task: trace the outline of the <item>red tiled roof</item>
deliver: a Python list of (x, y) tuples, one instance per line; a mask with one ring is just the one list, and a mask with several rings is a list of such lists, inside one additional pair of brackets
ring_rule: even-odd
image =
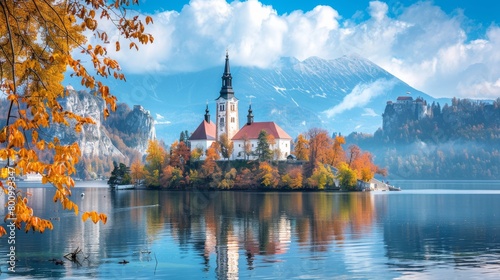
[(233, 140), (242, 140), (245, 136), (249, 139), (258, 139), (258, 136), (261, 130), (265, 130), (269, 134), (273, 135), (275, 139), (292, 139), (283, 129), (273, 122), (254, 122), (249, 125), (247, 124), (240, 129), (232, 139)]
[(401, 96), (396, 99), (399, 101), (413, 100), (414, 99), (410, 96)]
[(201, 124), (198, 127), (192, 134), (189, 139), (190, 140), (215, 140), (216, 132), (216, 127), (214, 123), (210, 121), (210, 123), (209, 123), (204, 120), (203, 120)]

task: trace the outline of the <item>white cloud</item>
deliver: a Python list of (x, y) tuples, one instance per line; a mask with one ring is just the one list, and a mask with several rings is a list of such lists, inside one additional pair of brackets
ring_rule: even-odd
[(362, 116), (379, 117), (380, 115), (375, 112), (374, 109), (370, 108), (364, 108), (364, 114), (363, 112)]
[(368, 103), (369, 103), (371, 99), (386, 92), (391, 89), (394, 85), (395, 81), (390, 81), (381, 79), (369, 84), (360, 84), (355, 87), (352, 92), (345, 96), (341, 103), (323, 112), (327, 115), (327, 117), (331, 118), (338, 114), (342, 113), (345, 111), (350, 110), (354, 108), (362, 107)]
[(156, 119), (160, 121), (164, 119), (164, 116), (160, 115), (161, 114), (156, 113)]
[(435, 96), (483, 97), (488, 98), (500, 96), (500, 89), (497, 82), (500, 77), (500, 29), (497, 25), (490, 26), (486, 34), (480, 34), (473, 38), (467, 32), (474, 29), (463, 13), (457, 10), (452, 16), (430, 2), (419, 2), (407, 7), (391, 7), (380, 1), (372, 1), (364, 11), (360, 11), (351, 19), (338, 14), (334, 6), (318, 6), (310, 11), (295, 11), (288, 14), (279, 15), (272, 7), (255, 0), (228, 2), (224, 0), (191, 0), (180, 12), (172, 11), (157, 12), (153, 15), (154, 23), (149, 30), (155, 37), (154, 45), (140, 46), (141, 52), (130, 51), (126, 45), (116, 56), (125, 72), (140, 73), (151, 71), (165, 73), (200, 70), (209, 67), (222, 65), (226, 48), (230, 53), (232, 65), (268, 67), (283, 56), (295, 57), (301, 60), (314, 56), (331, 59), (354, 52), (371, 60), (415, 88)]
[(154, 121), (155, 125), (170, 125), (171, 123), (171, 121), (160, 121), (156, 120)]

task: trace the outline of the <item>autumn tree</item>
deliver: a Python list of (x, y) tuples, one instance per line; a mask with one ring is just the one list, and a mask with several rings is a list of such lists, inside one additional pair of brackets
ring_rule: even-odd
[(368, 182), (373, 178), (376, 173), (383, 176), (387, 176), (387, 171), (385, 168), (381, 168), (374, 163), (373, 159), (373, 155), (369, 152), (360, 150), (358, 154), (354, 159), (350, 167), (357, 172), (357, 178), (363, 181)]
[(130, 167), (130, 172), (132, 179), (132, 183), (136, 184), (140, 182), (146, 178), (146, 172), (143, 165), (138, 158), (137, 160), (134, 160)]
[(278, 160), (281, 155), (281, 151), (280, 151), (279, 147), (275, 147), (276, 143), (276, 139), (275, 138), (272, 134), (268, 134), (267, 137), (267, 141), (269, 145), (271, 159)]
[(197, 147), (191, 150), (190, 160), (191, 159), (193, 161), (198, 161), (201, 157), (203, 154), (203, 149), (201, 147)]
[(237, 174), (237, 172), (235, 168), (231, 168), (229, 171), (224, 174), (223, 178), (219, 184), (218, 183), (218, 188), (221, 189), (231, 189), (234, 187)]
[[(6, 160), (10, 173), (33, 172), (43, 174), (42, 184), (50, 183), (56, 190), (53, 201), (62, 203), (62, 208), (79, 212), (76, 204), (71, 201), (71, 188), (75, 186), (71, 175), (75, 173), (75, 167), (82, 153), (77, 143), (61, 143), (55, 135), (40, 137), (39, 130), (54, 125), (63, 125), (70, 126), (79, 133), (83, 126), (95, 123), (90, 117), (82, 116), (66, 110), (61, 106), (60, 101), (67, 93), (61, 84), (68, 69), (72, 76), (78, 78), (82, 86), (90, 89), (102, 98), (105, 105), (103, 111), (105, 117), (116, 108), (116, 99), (105, 84), (100, 81), (110, 76), (121, 80), (125, 79), (117, 61), (110, 57), (107, 48), (112, 46), (119, 52), (121, 43), (127, 40), (130, 48), (138, 49), (138, 43), (144, 44), (153, 42), (153, 36), (144, 32), (146, 24), (153, 22), (150, 16), (145, 17), (145, 21), (139, 16), (128, 17), (126, 12), (129, 5), (138, 4), (138, 0), (119, 0), (113, 1), (91, 0), (76, 0), (58, 1), (52, 0), (4, 1), (0, 2), (0, 92), (9, 102), (5, 125), (0, 128), (0, 158)], [(25, 231), (32, 230), (42, 232), (47, 228), (53, 228), (50, 221), (39, 218), (34, 210), (26, 202), (34, 197), (27, 197), (26, 193), (16, 188), (15, 183), (9, 180), (6, 186), (0, 185), (4, 191), (12, 195), (19, 202), (13, 212), (7, 211), (6, 219), (12, 219), (19, 230), (24, 223)], [(91, 218), (95, 223), (100, 220), (106, 223), (106, 215), (93, 212), (87, 212), (81, 217), (85, 220)], [(111, 37), (99, 27), (108, 23), (117, 29), (119, 35)], [(50, 150), (51, 157), (47, 160), (41, 160), (37, 151)], [(90, 61), (93, 69), (87, 69), (83, 61)], [(94, 38), (93, 42), (87, 42), (87, 33)], [(0, 235), (5, 234), (5, 229), (0, 226)], [(79, 57), (75, 58), (77, 52)]]
[(337, 178), (341, 187), (350, 190), (354, 190), (356, 186), (357, 181), (357, 177), (356, 172), (352, 169), (350, 168), (348, 164), (344, 162), (339, 165), (338, 169)]
[(282, 176), (281, 179), (284, 185), (289, 187), (293, 189), (297, 189), (302, 187), (303, 185), (303, 181), (302, 168), (300, 167), (295, 167)]
[(355, 162), (357, 159), (361, 154), (361, 149), (356, 145), (350, 145), (348, 148), (348, 156), (347, 154), (348, 159), (347, 162), (349, 166), (352, 166), (353, 162)]
[(335, 167), (338, 167), (340, 163), (345, 162), (345, 158), (346, 156), (342, 146), (343, 145), (345, 144), (345, 138), (342, 136), (336, 136), (333, 141), (331, 157), (329, 161), (330, 164)]
[(294, 153), (297, 158), (297, 160), (301, 160), (308, 161), (309, 159), (309, 145), (308, 141), (304, 135), (303, 134), (299, 134), (295, 143), (294, 148)]
[(313, 162), (326, 163), (328, 160), (329, 153), (331, 150), (332, 144), (332, 140), (327, 131), (323, 129), (315, 128), (311, 128), (307, 133), (309, 140), (309, 161), (315, 163)]
[(313, 188), (322, 190), (328, 187), (330, 187), (334, 185), (334, 175), (330, 169), (328, 168), (323, 164), (317, 164), (313, 171), (312, 175), (307, 180), (309, 186)]
[(245, 157), (248, 161), (250, 155), (252, 154), (252, 145), (250, 140), (246, 134), (243, 137), (243, 151), (245, 155)]
[(258, 181), (259, 181), (262, 186), (274, 188), (278, 186), (279, 181), (280, 177), (277, 168), (273, 166), (267, 162), (261, 162), (259, 165), (259, 172), (257, 176)]
[(170, 160), (169, 164), (172, 166), (180, 168), (182, 170), (184, 170), (185, 166), (188, 162), (190, 159), (191, 154), (185, 142), (178, 142), (176, 141), (171, 145), (170, 150)]
[(145, 168), (147, 172), (146, 181), (148, 186), (158, 187), (161, 185), (160, 180), (162, 173), (164, 164), (166, 160), (167, 156), (165, 149), (162, 144), (158, 140), (154, 139), (149, 141), (148, 147), (146, 151), (146, 163)]
[(179, 167), (175, 167), (170, 165), (168, 165), (163, 169), (160, 180), (160, 185), (163, 187), (179, 187), (179, 185), (183, 179), (182, 171)]
[(206, 157), (202, 166), (202, 170), (201, 175), (205, 180), (210, 187), (215, 188), (219, 184), (222, 174), (220, 169), (216, 162), (220, 157), (218, 151), (218, 145), (216, 141), (206, 150)]
[(221, 154), (223, 158), (228, 159), (230, 158), (233, 152), (234, 148), (234, 144), (231, 140), (226, 133), (224, 133), (220, 135), (219, 145)]
[(331, 153), (332, 139), (328, 134), (326, 130), (318, 128), (312, 128), (307, 131), (308, 145), (309, 151), (308, 162), (304, 166), (304, 176), (307, 178), (311, 177), (314, 170), (318, 164), (328, 163), (328, 160)]

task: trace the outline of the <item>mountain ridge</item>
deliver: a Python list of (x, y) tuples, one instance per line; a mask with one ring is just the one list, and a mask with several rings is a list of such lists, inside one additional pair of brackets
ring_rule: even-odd
[[(248, 107), (251, 102), (256, 121), (275, 121), (293, 137), (313, 127), (318, 127), (345, 134), (355, 131), (374, 133), (382, 124), (382, 115), (386, 101), (392, 100), (409, 92), (416, 97), (420, 96), (431, 102), (439, 100), (413, 88), (369, 60), (357, 54), (353, 54), (329, 60), (313, 57), (300, 61), (295, 58), (282, 58), (270, 68), (265, 69), (254, 67), (231, 66), (235, 96), (239, 101), (240, 122), (246, 116)], [(168, 75), (154, 72), (141, 75), (128, 75), (126, 84), (113, 83), (110, 85), (118, 99), (129, 104), (141, 104), (156, 116), (158, 137), (169, 143), (178, 138), (179, 132), (187, 130), (192, 133), (203, 117), (206, 104), (214, 117), (215, 113), (215, 100), (219, 94), (224, 66), (222, 59), (220, 66), (214, 67), (197, 72)]]

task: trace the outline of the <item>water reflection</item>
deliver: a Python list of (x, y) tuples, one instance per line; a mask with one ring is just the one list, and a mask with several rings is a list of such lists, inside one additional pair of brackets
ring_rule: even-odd
[[(52, 188), (28, 188), (36, 197), (46, 197), (32, 203), (33, 208), (53, 220), (55, 230), (43, 234), (18, 232), (18, 275), (33, 275), (49, 277), (64, 277), (76, 265), (66, 261), (63, 268), (47, 261), (79, 248), (83, 249), (82, 262), (77, 265), (85, 268), (85, 275), (95, 277), (102, 276), (102, 266), (132, 257), (151, 261), (152, 256), (149, 252), (158, 244), (173, 242), (187, 254), (194, 252), (203, 266), (203, 271), (222, 279), (237, 279), (242, 269), (250, 271), (261, 265), (283, 262), (293, 242), (299, 247), (311, 252), (328, 252), (333, 245), (341, 247), (348, 234), (352, 239), (371, 231), (375, 216), (373, 196), (363, 194), (239, 192), (187, 192), (143, 191), (113, 192), (101, 188), (75, 189), (74, 195), (81, 211), (94, 209), (108, 214), (108, 221), (106, 225), (83, 222), (71, 213), (61, 210), (59, 205), (45, 202), (55, 194)], [(85, 198), (80, 198), (80, 192), (85, 192)], [(159, 255), (163, 252), (152, 252)]]
[[(269, 192), (129, 191), (112, 192), (105, 188), (78, 188), (73, 191), (75, 199), (81, 211), (94, 210), (107, 213), (109, 222), (105, 225), (83, 222), (70, 212), (62, 211), (59, 205), (50, 202), (54, 192), (51, 188), (38, 187), (26, 189), (41, 199), (32, 202), (33, 209), (52, 219), (55, 229), (44, 234), (17, 232), (16, 243), (18, 261), (16, 274), (7, 274), (5, 239), (0, 239), (0, 267), (4, 273), (0, 277), (15, 276), (58, 278), (64, 277), (119, 278), (127, 279), (156, 277), (174, 279), (198, 278), (219, 279), (260, 278), (372, 278), (382, 279), (409, 276), (459, 276), (486, 277), (500, 273), (500, 238), (498, 234), (500, 228), (497, 201), (500, 194), (438, 192), (364, 193), (304, 192), (275, 193)], [(61, 256), (80, 247), (83, 251), (79, 264), (66, 261), (62, 267), (47, 260)], [(122, 260), (131, 261), (127, 265), (119, 264)], [(79, 197), (81, 192), (85, 192), (84, 198)], [(465, 269), (471, 274), (462, 274)], [(0, 196), (1, 203), (5, 196)]]
[[(178, 242), (181, 248), (188, 248), (187, 244), (194, 243), (194, 247), (203, 259), (206, 271), (210, 270), (210, 258), (216, 258), (216, 271), (219, 278), (237, 279), (240, 262), (239, 258), (245, 258), (245, 269), (254, 270), (254, 260), (257, 255), (266, 256), (264, 262), (281, 262), (279, 255), (289, 252), (292, 237), (296, 238), (298, 245), (312, 251), (328, 251), (334, 242), (341, 247), (346, 233), (356, 238), (371, 230), (375, 217), (373, 196), (362, 194), (298, 193), (211, 192), (161, 192), (157, 194), (161, 213), (149, 221), (150, 225), (165, 224)], [(241, 250), (245, 253), (240, 255)]]
[(470, 194), (421, 194), (412, 196), (408, 195), (402, 196), (397, 199), (392, 199), (388, 206), (389, 215), (384, 220), (384, 241), (387, 245), (387, 258), (398, 260), (400, 265), (406, 268), (411, 267), (414, 262), (419, 260), (419, 267), (412, 268), (424, 271), (430, 265), (451, 265), (457, 268), (468, 267), (479, 267), (485, 264), (492, 264), (499, 265), (500, 241), (499, 231), (500, 227), (500, 217), (497, 213), (498, 207), (498, 195)]

